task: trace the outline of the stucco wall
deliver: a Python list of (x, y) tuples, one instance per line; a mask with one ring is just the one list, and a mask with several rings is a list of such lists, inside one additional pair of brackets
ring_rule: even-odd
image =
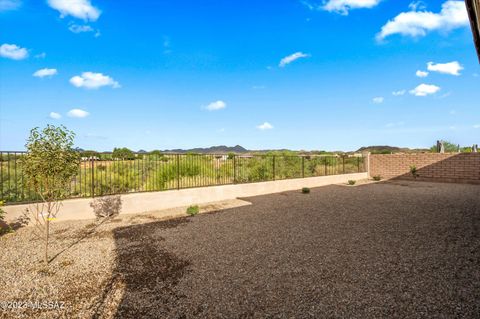
[[(122, 203), (122, 209), (121, 213), (127, 214), (140, 213), (196, 204), (200, 204), (244, 197), (254, 196), (292, 190), (298, 190), (304, 187), (315, 187), (339, 183), (346, 183), (349, 179), (357, 180), (367, 178), (367, 173), (357, 173), (353, 174), (336, 175), (274, 181), (246, 184), (240, 184), (208, 187), (144, 193), (136, 193), (121, 195)], [(90, 219), (94, 218), (93, 210), (90, 206), (92, 198), (81, 199), (65, 200), (61, 209), (57, 217), (57, 221), (68, 220)], [(7, 221), (12, 221), (19, 217), (30, 205), (17, 205), (5, 206), (4, 208), (7, 213), (6, 218)]]

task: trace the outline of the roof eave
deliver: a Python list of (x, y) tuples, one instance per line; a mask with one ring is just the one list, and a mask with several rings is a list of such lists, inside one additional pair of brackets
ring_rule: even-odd
[(470, 20), (473, 36), (478, 58), (480, 63), (480, 1), (478, 0), (465, 0), (468, 13)]

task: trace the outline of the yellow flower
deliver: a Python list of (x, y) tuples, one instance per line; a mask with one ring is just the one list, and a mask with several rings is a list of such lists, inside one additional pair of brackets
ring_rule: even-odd
[(46, 219), (49, 221), (53, 221), (57, 219), (53, 217), (52, 217)]

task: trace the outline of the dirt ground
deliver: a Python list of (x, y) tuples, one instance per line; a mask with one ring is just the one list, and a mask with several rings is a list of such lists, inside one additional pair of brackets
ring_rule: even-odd
[[(47, 269), (42, 264), (41, 241), (33, 235), (30, 226), (0, 237), (0, 318), (336, 318), (408, 317), (423, 318), (480, 318), (480, 186), (468, 185), (415, 182), (380, 182), (349, 187), (337, 185), (314, 188), (309, 195), (297, 191), (247, 198), (253, 204), (189, 217), (161, 220), (154, 215), (124, 216), (102, 223), (90, 221), (56, 223), (53, 230), (52, 261)], [(10, 309), (21, 305), (23, 309)]]

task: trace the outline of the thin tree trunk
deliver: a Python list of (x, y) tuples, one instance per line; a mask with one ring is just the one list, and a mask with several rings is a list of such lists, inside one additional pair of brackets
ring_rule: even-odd
[(47, 266), (48, 264), (48, 253), (49, 235), (49, 226), (50, 222), (47, 218), (46, 224), (46, 228), (45, 247), (45, 257), (44, 261)]

